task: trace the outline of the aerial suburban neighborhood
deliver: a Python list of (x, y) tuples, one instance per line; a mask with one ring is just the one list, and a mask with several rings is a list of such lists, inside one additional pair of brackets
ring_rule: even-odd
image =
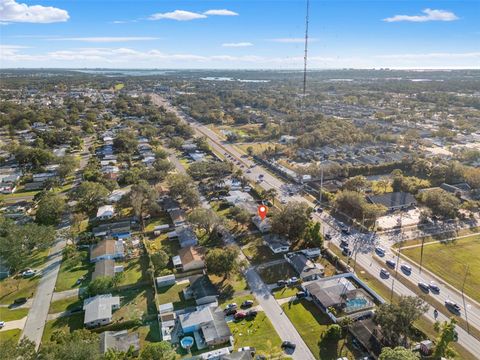
[[(112, 8), (88, 12), (94, 27), (99, 16), (131, 5), (132, 15), (108, 19), (108, 28), (132, 29), (144, 23), (167, 27), (161, 37), (74, 37), (53, 27), (76, 21), (75, 8), (96, 8), (96, 2), (64, 2), (71, 14), (44, 1), (0, 0), (0, 29), (8, 35), (0, 44), (0, 355), (1, 360), (168, 360), (191, 359), (245, 360), (278, 359), (315, 360), (480, 360), (480, 70), (451, 66), (455, 69), (371, 66), (348, 67), (338, 55), (330, 69), (307, 70), (308, 41), (324, 47), (320, 36), (309, 38), (310, 6), (337, 6), (337, 2), (302, 2), (300, 28), (305, 20), (305, 38), (272, 38), (262, 35), (264, 45), (302, 47), (303, 72), (276, 57), (267, 61), (260, 56), (198, 56), (185, 53), (171, 56), (159, 50), (139, 51), (123, 47), (123, 42), (167, 41), (169, 24), (218, 21), (216, 33), (227, 30), (224, 19), (242, 19), (236, 11), (218, 8), (207, 10), (183, 10), (139, 15), (140, 11), (163, 4), (121, 1)], [(37, 40), (48, 48), (64, 42), (87, 43), (84, 47), (35, 55), (27, 39), (38, 37), (33, 29), (22, 35), (12, 29), (15, 25), (51, 27), (53, 33)], [(469, 17), (427, 8), (419, 15), (399, 15), (381, 20), (383, 27), (398, 22), (460, 21)], [(206, 66), (221, 61), (267, 62), (264, 67)], [(224, 43), (220, 47), (233, 52), (255, 47), (254, 42)], [(290, 15), (286, 8), (296, 2), (282, 1), (267, 17)], [(158, 66), (142, 67), (147, 59), (172, 62), (166, 70)], [(107, 57), (110, 42), (122, 43)], [(201, 67), (182, 65), (184, 61), (200, 61)], [(396, 59), (396, 55), (376, 55), (376, 59)], [(436, 52), (425, 57), (437, 59), (445, 56)], [(247, 37), (251, 28), (247, 23), (241, 32)], [(314, 64), (330, 59), (314, 56)], [(464, 58), (479, 57), (473, 50)], [(100, 58), (104, 67), (91, 65)], [(239, 0), (225, 3), (241, 7)], [(52, 56), (52, 66), (43, 65)]]

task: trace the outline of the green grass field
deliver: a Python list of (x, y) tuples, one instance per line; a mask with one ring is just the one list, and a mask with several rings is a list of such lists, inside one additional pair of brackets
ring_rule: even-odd
[(263, 280), (267, 284), (271, 284), (275, 283), (280, 280), (287, 280), (287, 279), (298, 275), (293, 269), (291, 265), (285, 261), (285, 262), (266, 267), (258, 271), (259, 274)]
[(75, 330), (83, 328), (84, 313), (79, 313), (67, 317), (63, 317), (53, 320), (47, 321), (42, 338), (42, 342), (50, 341), (52, 335), (55, 330), (59, 330), (68, 332), (72, 332)]
[[(93, 264), (89, 262), (88, 257), (88, 252), (82, 249), (81, 254), (81, 262), (75, 266), (71, 266), (68, 261), (63, 261), (61, 265), (55, 288), (55, 291), (58, 292), (68, 290), (82, 286), (86, 286), (90, 278), (94, 268)], [(87, 276), (86, 280), (79, 284), (76, 284), (77, 280), (83, 276)]]
[(9, 321), (18, 320), (23, 318), (27, 316), (28, 314), (29, 308), (9, 309), (1, 306), (0, 311), (0, 320), (3, 321)]
[(346, 357), (349, 359), (356, 359), (360, 354), (354, 354), (348, 347), (343, 339), (338, 342), (330, 341), (332, 340), (322, 339), (322, 335), (333, 322), (325, 315), (311, 302), (304, 300), (283, 304), (282, 308), (293, 324), (309, 348), (312, 352), (316, 359), (327, 360), (335, 360), (342, 357)]
[(284, 353), (280, 348), (281, 340), (272, 325), (270, 321), (266, 316), (264, 312), (259, 312), (254, 320), (244, 320), (237, 322), (232, 322), (228, 323), (231, 331), (234, 337), (234, 345), (235, 349), (242, 347), (249, 346), (253, 347), (257, 350), (257, 354), (268, 355), (273, 357), (280, 356)]
[(20, 337), (21, 331), (20, 329), (11, 329), (13, 330), (8, 330), (0, 332), (0, 344), (1, 346), (2, 342), (10, 340), (18, 341), (19, 337)]
[(195, 306), (195, 301), (191, 299), (186, 301), (183, 296), (182, 290), (188, 286), (188, 283), (181, 283), (183, 284), (178, 284), (170, 286), (159, 288), (157, 292), (157, 298), (158, 304), (173, 303), (175, 309), (182, 309), (191, 306)]
[[(446, 243), (440, 243), (424, 246), (423, 257), (423, 266), (442, 278), (447, 282), (458, 289), (461, 289), (465, 274), (467, 263), (469, 266), (468, 273), (465, 285), (465, 293), (476, 300), (480, 301), (480, 236), (473, 236)], [(420, 263), (421, 247), (402, 250), (402, 254), (406, 255), (418, 263)]]
[(140, 257), (122, 262), (117, 262), (116, 265), (123, 265), (124, 269), (122, 277), (119, 286), (135, 284), (143, 280), (143, 268), (147, 269), (146, 268), (148, 264), (148, 256), (140, 256)]
[(49, 313), (51, 314), (63, 312), (68, 310), (72, 310), (72, 309), (83, 306), (83, 301), (78, 298), (78, 296), (74, 296), (72, 297), (71, 297), (55, 301), (54, 301), (50, 304)]

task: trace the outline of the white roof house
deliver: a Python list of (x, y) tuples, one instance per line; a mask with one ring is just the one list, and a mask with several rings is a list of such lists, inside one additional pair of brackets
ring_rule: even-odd
[(111, 205), (106, 205), (99, 207), (97, 213), (97, 218), (103, 220), (112, 218), (115, 214), (115, 211), (113, 206)]
[(84, 302), (83, 308), (85, 312), (84, 321), (84, 325), (87, 327), (94, 327), (109, 324), (112, 320), (112, 314), (114, 309), (118, 309), (120, 306), (120, 298), (117, 296), (113, 296), (110, 294), (103, 295), (99, 295), (86, 299)]

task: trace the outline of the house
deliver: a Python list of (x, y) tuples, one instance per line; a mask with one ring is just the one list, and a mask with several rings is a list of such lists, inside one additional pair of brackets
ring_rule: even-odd
[(382, 205), (386, 207), (388, 211), (404, 210), (414, 206), (416, 206), (417, 202), (415, 198), (412, 194), (404, 192), (392, 192), (390, 193), (386, 193), (379, 195), (368, 195), (366, 198), (370, 203), (375, 204)]
[(236, 351), (238, 352), (233, 352), (229, 354), (221, 355), (219, 359), (222, 360), (253, 360), (254, 358), (251, 351)]
[(169, 274), (171, 275), (167, 275), (159, 277), (156, 278), (155, 281), (158, 288), (174, 285), (176, 283), (176, 279), (174, 274)]
[(33, 174), (32, 177), (33, 182), (44, 182), (47, 180), (52, 179), (57, 176), (55, 172), (43, 172), (45, 173), (41, 173)]
[(189, 278), (190, 285), (183, 290), (184, 295), (185, 299), (194, 299), (198, 305), (202, 305), (217, 302), (218, 293), (215, 287), (210, 280), (207, 275), (197, 275)]
[(92, 280), (94, 280), (99, 277), (113, 277), (116, 273), (124, 271), (124, 267), (120, 265), (116, 266), (114, 260), (112, 259), (103, 259), (96, 262), (95, 263), (95, 269), (92, 275)]
[(109, 203), (115, 203), (119, 201), (124, 195), (128, 194), (131, 190), (131, 188), (129, 187), (125, 187), (127, 188), (117, 189), (112, 191), (108, 197), (107, 200)]
[(168, 233), (168, 237), (171, 239), (178, 239), (181, 248), (192, 246), (194, 246), (198, 244), (198, 240), (196, 235), (193, 229), (190, 225), (183, 225), (181, 226), (177, 226), (173, 232)]
[(380, 327), (370, 318), (366, 318), (368, 319), (358, 320), (353, 322), (348, 328), (350, 333), (374, 359), (378, 359), (383, 347), (389, 345), (385, 342)]
[(110, 294), (106, 294), (104, 295), (98, 295), (84, 300), (83, 310), (85, 311), (84, 320), (84, 325), (89, 328), (106, 325), (112, 321), (112, 316), (113, 310), (120, 308), (120, 298), (117, 296), (113, 296)]
[(100, 334), (100, 351), (103, 355), (110, 349), (115, 351), (126, 352), (132, 349), (134, 354), (138, 354), (140, 349), (140, 340), (138, 332), (130, 333), (126, 330), (121, 331), (105, 331)]
[(106, 220), (110, 219), (114, 216), (115, 212), (114, 207), (111, 205), (105, 205), (98, 208), (96, 218), (100, 220)]
[(260, 232), (265, 233), (269, 232), (271, 229), (271, 224), (269, 218), (264, 218), (263, 220), (257, 215), (256, 215), (252, 217), (252, 223), (257, 227)]
[(290, 249), (290, 244), (286, 239), (275, 234), (269, 234), (263, 236), (263, 241), (264, 245), (268, 246), (272, 252), (276, 254), (288, 252)]
[(175, 200), (168, 196), (165, 196), (161, 201), (161, 205), (164, 211), (166, 211), (169, 213), (173, 210), (180, 210), (180, 204)]
[[(205, 346), (213, 346), (229, 342), (232, 335), (226, 322), (223, 312), (219, 307), (204, 306), (202, 307), (198, 307), (197, 310), (178, 315), (180, 326), (183, 334), (198, 333), (202, 336), (194, 336), (197, 340), (197, 347), (201, 348)], [(198, 340), (202, 340), (203, 344), (198, 344)]]
[(463, 201), (473, 200), (477, 200), (472, 197), (472, 190), (470, 186), (466, 183), (460, 183), (452, 185), (445, 183), (440, 184), (440, 188), (444, 190), (453, 194)]
[(90, 262), (97, 262), (101, 260), (110, 259), (114, 260), (115, 259), (120, 259), (124, 257), (124, 247), (123, 240), (105, 239), (96, 244), (91, 246), (90, 253)]
[(189, 246), (183, 248), (179, 250), (178, 254), (180, 261), (182, 271), (187, 272), (185, 271), (197, 270), (205, 268), (205, 263), (204, 259), (206, 251), (203, 247), (197, 246)]
[(303, 281), (307, 281), (314, 280), (320, 278), (324, 276), (324, 268), (321, 264), (315, 263), (308, 259), (304, 254), (299, 252), (291, 253), (285, 255), (285, 259), (289, 262), (297, 273), (299, 277)]
[(168, 212), (172, 222), (175, 227), (180, 226), (185, 224), (186, 220), (185, 212), (181, 209), (173, 209), (169, 211)]
[(130, 237), (131, 233), (131, 221), (121, 221), (112, 223), (102, 224), (93, 228), (92, 231), (95, 237), (106, 237), (108, 236), (120, 239), (122, 238), (126, 238)]
[(252, 214), (256, 213), (257, 209), (257, 204), (254, 198), (248, 193), (243, 191), (235, 190), (230, 190), (228, 196), (224, 199), (231, 205), (240, 207), (246, 210)]
[(373, 297), (362, 287), (357, 287), (346, 274), (338, 275), (306, 282), (302, 286), (312, 299), (315, 304), (323, 311), (325, 312), (331, 308), (334, 308), (338, 314), (350, 315), (356, 312), (363, 312), (366, 310), (372, 309), (375, 305)]
[(175, 328), (177, 318), (174, 309), (173, 303), (167, 303), (159, 305), (158, 317), (161, 325), (161, 332), (162, 340), (166, 341), (170, 341), (172, 338), (172, 333)]

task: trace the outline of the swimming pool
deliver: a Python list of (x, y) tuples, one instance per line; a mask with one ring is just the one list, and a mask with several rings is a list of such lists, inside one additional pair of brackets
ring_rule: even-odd
[(350, 312), (358, 310), (363, 308), (367, 306), (369, 302), (368, 301), (367, 299), (360, 297), (355, 298), (346, 300), (346, 304), (345, 309), (346, 312)]
[(193, 337), (189, 336), (188, 336), (181, 339), (180, 344), (183, 347), (181, 348), (187, 349), (191, 348), (193, 345), (194, 341)]

